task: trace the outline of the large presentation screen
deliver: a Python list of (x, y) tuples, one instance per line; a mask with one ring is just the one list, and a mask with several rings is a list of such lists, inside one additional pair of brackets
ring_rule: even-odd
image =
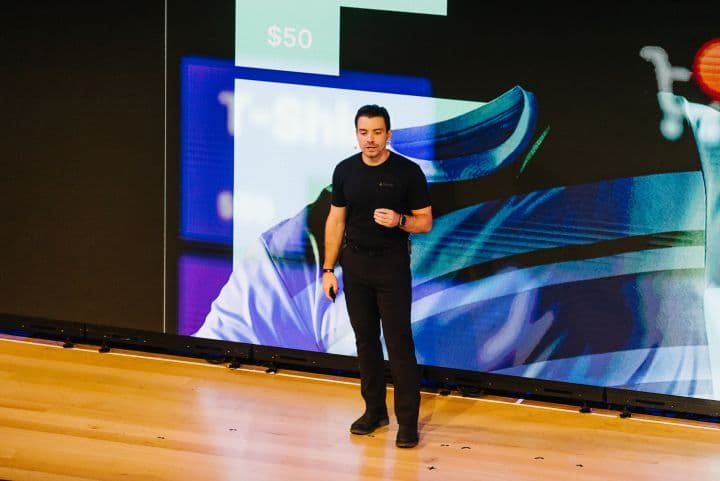
[(413, 283), (412, 324), (420, 364), (720, 400), (720, 30), (710, 14), (711, 6), (636, 2), (617, 10), (601, 2), (549, 6), (531, 2), (407, 1), (362, 2), (337, 0), (238, 2), (226, 8), (235, 17), (234, 58), (184, 55), (177, 66), (180, 85), (180, 189), (177, 270), (177, 330), (178, 334), (354, 356), (355, 344), (341, 288), (335, 304), (325, 299), (320, 287), (325, 221), (330, 205), (332, 171), (339, 161), (358, 152), (353, 122), (356, 109), (365, 104), (381, 104), (390, 112), (393, 133), (389, 148), (419, 164), (428, 180), (435, 222), (431, 233), (411, 235)]

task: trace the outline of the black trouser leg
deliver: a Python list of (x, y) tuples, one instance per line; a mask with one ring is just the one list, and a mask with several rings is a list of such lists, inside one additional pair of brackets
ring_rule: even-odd
[(374, 289), (369, 284), (366, 279), (356, 275), (360, 273), (349, 274), (346, 269), (346, 262), (344, 257), (343, 268), (345, 297), (351, 324), (355, 334), (361, 383), (361, 393), (366, 405), (366, 410), (371, 413), (380, 414), (386, 412), (386, 387), (384, 375), (384, 360), (380, 336), (380, 322)]
[(417, 425), (420, 399), (419, 389), (420, 379), (411, 327), (411, 281), (409, 267), (399, 264), (392, 276), (388, 276), (380, 280), (377, 287), (377, 296), (384, 336), (389, 358), (394, 387), (395, 411), (399, 425)]

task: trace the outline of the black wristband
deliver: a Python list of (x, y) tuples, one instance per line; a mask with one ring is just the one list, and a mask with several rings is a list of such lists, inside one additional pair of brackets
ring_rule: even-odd
[(398, 227), (404, 227), (406, 223), (407, 219), (407, 217), (403, 214), (401, 214), (400, 217), (398, 225)]
[(334, 268), (323, 268), (323, 273), (334, 273)]

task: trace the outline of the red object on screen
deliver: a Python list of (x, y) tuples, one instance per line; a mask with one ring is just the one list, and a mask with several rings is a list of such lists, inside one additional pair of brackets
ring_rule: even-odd
[(693, 63), (693, 74), (700, 87), (714, 100), (720, 101), (720, 37), (707, 42), (698, 50)]

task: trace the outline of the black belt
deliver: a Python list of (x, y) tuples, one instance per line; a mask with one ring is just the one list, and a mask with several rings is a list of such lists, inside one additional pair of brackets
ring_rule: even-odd
[(366, 256), (381, 256), (400, 251), (409, 248), (409, 240), (406, 242), (398, 242), (384, 246), (369, 248), (359, 245), (348, 239), (345, 239), (345, 245), (358, 254)]

